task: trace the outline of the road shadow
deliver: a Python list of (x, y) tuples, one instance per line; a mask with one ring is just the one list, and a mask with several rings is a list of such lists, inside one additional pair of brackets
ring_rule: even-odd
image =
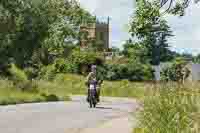
[(108, 110), (112, 110), (114, 108), (108, 107), (99, 107), (99, 106), (95, 108), (100, 109), (102, 109), (105, 110), (103, 109)]

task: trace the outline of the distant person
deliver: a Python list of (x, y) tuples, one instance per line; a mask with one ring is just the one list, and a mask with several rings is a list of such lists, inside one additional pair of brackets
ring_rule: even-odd
[(89, 97), (89, 88), (91, 85), (94, 86), (96, 92), (96, 96), (98, 103), (100, 100), (99, 96), (100, 98), (100, 91), (101, 85), (103, 81), (103, 79), (101, 77), (99, 72), (97, 72), (97, 67), (96, 65), (92, 65), (91, 70), (91, 71), (88, 75), (86, 79), (86, 84), (88, 88), (88, 91), (87, 102), (89, 99), (88, 95)]

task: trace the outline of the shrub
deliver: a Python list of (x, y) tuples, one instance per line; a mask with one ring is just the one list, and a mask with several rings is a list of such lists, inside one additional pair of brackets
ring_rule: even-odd
[(24, 71), (19, 68), (14, 64), (11, 64), (11, 69), (10, 67), (9, 71), (11, 75), (11, 78), (13, 82), (16, 87), (17, 88), (18, 88), (24, 91), (30, 91), (31, 88), (32, 90), (32, 85), (30, 84), (32, 84), (28, 79), (27, 75), (26, 75), (25, 71)]
[(29, 68), (25, 68), (24, 70), (29, 80), (36, 78), (38, 75), (38, 70), (32, 67), (27, 67)]
[(143, 64), (139, 63), (137, 64), (132, 63), (128, 64), (128, 77), (130, 78), (127, 78), (131, 81), (149, 81), (153, 79), (153, 72), (151, 66), (147, 64)]
[(15, 64), (11, 64), (11, 69), (10, 67), (9, 71), (11, 75), (13, 80), (17, 82), (21, 82), (29, 80), (28, 79), (28, 78), (25, 72), (17, 67)]
[(117, 76), (117, 72), (116, 74), (117, 70), (117, 66), (113, 65), (109, 65), (111, 64), (107, 65), (109, 64), (106, 65), (106, 70), (107, 72), (105, 76), (106, 79), (109, 80), (117, 80), (118, 79)]
[(57, 74), (54, 79), (54, 82), (59, 83), (63, 83), (65, 81), (66, 75), (64, 74)]
[(68, 67), (69, 65), (66, 60), (62, 58), (57, 58), (59, 59), (56, 59), (54, 63), (56, 70), (57, 73), (61, 73), (68, 72)]
[(78, 73), (84, 74), (84, 73), (88, 72), (89, 67), (93, 64), (101, 65), (103, 64), (103, 60), (97, 53), (90, 51), (82, 51), (77, 50), (73, 51), (73, 52), (69, 58), (69, 61), (70, 63), (75, 65), (78, 71)]
[(66, 60), (65, 63), (64, 67), (65, 67), (64, 71), (60, 71), (63, 73), (78, 73), (79, 69), (78, 71), (78, 65), (69, 61), (70, 60)]
[(106, 77), (107, 80), (116, 80), (127, 79), (131, 81), (138, 81), (151, 80), (153, 76), (152, 70), (150, 66), (149, 65), (145, 65), (139, 64), (127, 63), (129, 64), (111, 64), (107, 65), (107, 69), (105, 70), (107, 70)]
[(162, 70), (161, 75), (162, 80), (169, 81), (182, 81), (187, 78), (189, 77), (190, 71), (186, 66), (187, 64), (187, 62), (182, 59), (178, 59), (180, 58), (176, 59), (172, 64), (173, 65)]
[(40, 79), (49, 80), (53, 80), (56, 74), (56, 69), (55, 64), (51, 65), (50, 65), (42, 67), (41, 72), (40, 70), (39, 77)]
[(41, 94), (41, 97), (42, 95), (45, 99), (45, 100), (50, 102), (51, 101), (59, 101), (59, 98), (54, 94), (47, 95), (45, 94)]

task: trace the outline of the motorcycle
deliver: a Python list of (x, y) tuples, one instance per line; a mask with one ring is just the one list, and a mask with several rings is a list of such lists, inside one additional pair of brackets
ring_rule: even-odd
[(96, 85), (92, 84), (90, 84), (89, 89), (89, 95), (88, 93), (89, 97), (88, 95), (88, 100), (90, 107), (91, 108), (95, 108), (98, 101), (97, 100), (96, 96), (97, 94), (96, 89)]

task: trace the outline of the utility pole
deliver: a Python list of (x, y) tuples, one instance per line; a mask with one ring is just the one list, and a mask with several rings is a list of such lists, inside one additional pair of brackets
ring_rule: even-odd
[(153, 28), (154, 26), (155, 31), (153, 31), (153, 36), (155, 45), (153, 45), (152, 58), (152, 64), (154, 68), (154, 77), (156, 81), (160, 81), (161, 78), (160, 73), (161, 70), (160, 65), (160, 51), (161, 53), (160, 48), (160, 44), (162, 40), (163, 34), (163, 33), (162, 29), (159, 29), (160, 27), (159, 23), (158, 25), (154, 25)]

